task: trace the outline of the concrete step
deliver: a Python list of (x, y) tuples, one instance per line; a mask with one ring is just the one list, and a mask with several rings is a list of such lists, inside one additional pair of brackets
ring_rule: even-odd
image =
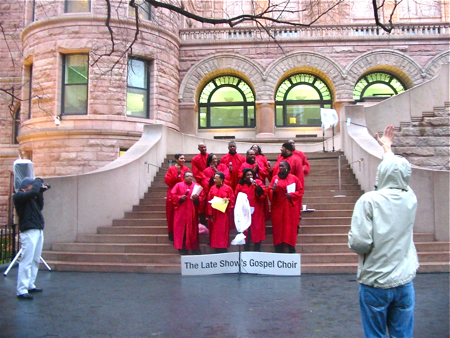
[(168, 241), (165, 243), (150, 243), (146, 244), (124, 243), (52, 243), (52, 250), (58, 251), (81, 252), (86, 252), (93, 253), (98, 252), (121, 253), (164, 253), (171, 254), (176, 253), (172, 243)]
[(167, 222), (165, 216), (164, 218), (144, 219), (119, 219), (113, 220), (113, 226), (162, 226), (166, 225), (167, 227)]
[[(105, 272), (128, 273), (156, 273), (177, 274), (181, 273), (181, 264), (136, 264), (102, 263), (69, 262), (61, 261), (47, 261), (52, 270), (57, 271), (84, 272)], [(45, 270), (45, 267), (41, 264), (40, 268)]]
[(147, 212), (152, 211), (161, 212), (161, 211), (165, 213), (166, 211), (166, 205), (164, 204), (150, 204), (146, 205), (134, 205), (133, 208), (132, 212)]
[(178, 264), (181, 262), (179, 253), (175, 251), (172, 253), (127, 253), (83, 252), (76, 252), (46, 251), (43, 256), (45, 260), (56, 261), (82, 262), (89, 263), (107, 263), (130, 264), (156, 263), (165, 264), (169, 263), (172, 264)]
[(168, 231), (167, 225), (158, 226), (154, 225), (149, 226), (123, 226), (101, 227), (97, 227), (97, 234), (121, 234), (125, 235), (142, 234), (148, 234), (167, 235)]
[(332, 212), (329, 211), (331, 210), (317, 210), (317, 209), (313, 211), (302, 211), (302, 219), (310, 218), (323, 217), (331, 216), (329, 215), (331, 214), (335, 217), (351, 217), (353, 213), (353, 210), (335, 210)]
[(124, 217), (124, 219), (159, 219), (166, 218), (166, 211), (161, 211), (151, 210), (149, 211), (139, 211), (125, 212)]

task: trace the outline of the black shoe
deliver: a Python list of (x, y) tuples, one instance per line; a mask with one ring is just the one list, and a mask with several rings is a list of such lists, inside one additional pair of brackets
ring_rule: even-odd
[(188, 255), (188, 250), (184, 249), (180, 249), (178, 250), (180, 255)]
[(21, 300), (33, 300), (33, 296), (27, 293), (23, 293), (25, 294), (18, 295), (17, 298)]
[(192, 254), (195, 255), (202, 255), (202, 251), (199, 249), (197, 250), (192, 250)]
[(171, 232), (169, 234), (168, 232), (168, 237), (169, 241), (174, 242), (174, 234), (175, 233)]
[(30, 289), (29, 288), (28, 293), (39, 293), (43, 292), (43, 289), (41, 288), (32, 288), (34, 289)]

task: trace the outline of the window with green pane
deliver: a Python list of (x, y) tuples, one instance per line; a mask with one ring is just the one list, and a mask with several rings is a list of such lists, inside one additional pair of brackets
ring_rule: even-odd
[(130, 116), (148, 118), (149, 114), (148, 106), (149, 96), (149, 74), (147, 61), (129, 58), (128, 63), (127, 88), (127, 99), (126, 114)]
[(62, 110), (61, 114), (87, 114), (88, 79), (88, 55), (82, 54), (75, 54), (71, 55), (63, 55), (63, 64), (64, 72), (63, 70)]
[(65, 3), (65, 12), (68, 13), (86, 12), (90, 12), (91, 8), (91, 1), (89, 0), (66, 0)]
[(365, 75), (359, 79), (354, 88), (353, 97), (355, 101), (365, 101), (385, 99), (398, 94), (404, 92), (406, 88), (400, 80), (391, 74), (383, 72), (376, 72)]
[(203, 88), (199, 96), (199, 128), (242, 128), (255, 126), (255, 99), (253, 91), (249, 85), (241, 79), (235, 76), (220, 76), (207, 83)]
[(283, 81), (277, 89), (275, 96), (275, 122), (277, 127), (321, 126), (320, 111), (321, 108), (332, 108), (332, 98), (331, 93), (326, 83), (316, 76), (308, 73), (300, 73), (291, 76)]

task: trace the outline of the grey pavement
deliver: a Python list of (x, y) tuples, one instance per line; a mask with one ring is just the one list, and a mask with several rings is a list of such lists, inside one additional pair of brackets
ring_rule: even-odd
[[(17, 299), (15, 295), (17, 268), (13, 268), (6, 277), (0, 277), (0, 337), (169, 337), (346, 337), (363, 337), (358, 301), (358, 285), (353, 274), (325, 275), (303, 275), (299, 277), (272, 277), (257, 275), (224, 275), (185, 277), (178, 275), (150, 274), (86, 273), (40, 271), (36, 285), (45, 289), (31, 301)], [(419, 274), (414, 281), (416, 290), (416, 309), (415, 338), (432, 338), (449, 337), (449, 274)]]

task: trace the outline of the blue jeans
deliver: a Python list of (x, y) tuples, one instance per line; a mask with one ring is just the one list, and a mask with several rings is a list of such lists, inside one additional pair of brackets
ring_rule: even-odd
[(360, 284), (359, 294), (360, 298), (360, 306), (365, 338), (386, 337), (386, 327), (388, 327), (390, 338), (402, 338), (413, 337), (415, 294), (413, 283), (412, 281), (408, 283), (397, 287), (386, 289), (376, 288), (362, 284)]

